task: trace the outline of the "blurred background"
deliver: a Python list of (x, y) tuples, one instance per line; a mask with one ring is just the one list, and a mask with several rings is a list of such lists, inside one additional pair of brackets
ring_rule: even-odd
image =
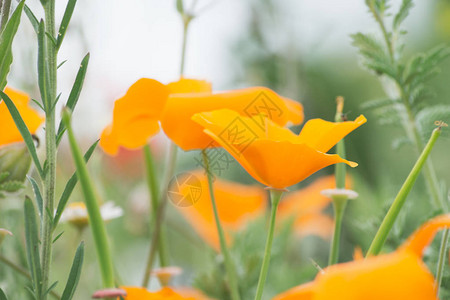
[[(417, 154), (412, 146), (396, 143), (404, 134), (402, 128), (383, 126), (372, 112), (363, 108), (362, 103), (385, 96), (378, 77), (362, 67), (357, 51), (351, 44), (350, 34), (358, 32), (371, 33), (380, 38), (379, 29), (361, 0), (326, 1), (270, 0), (198, 0), (197, 15), (190, 27), (187, 47), (185, 76), (212, 81), (215, 91), (258, 85), (271, 88), (283, 95), (299, 101), (304, 105), (305, 119), (318, 118), (333, 120), (335, 112), (335, 97), (345, 97), (345, 111), (352, 120), (360, 114), (366, 114), (369, 122), (346, 138), (348, 158), (359, 163), (359, 168), (349, 171), (360, 198), (349, 203), (345, 221), (340, 261), (351, 261), (354, 248), (360, 246), (365, 252), (385, 213), (415, 161)], [(59, 71), (59, 88), (65, 100), (73, 83), (80, 61), (88, 51), (91, 56), (85, 84), (73, 121), (77, 136), (85, 149), (99, 137), (102, 130), (111, 120), (114, 101), (123, 95), (131, 84), (141, 77), (153, 78), (165, 83), (178, 80), (182, 37), (182, 21), (175, 7), (175, 1), (145, 0), (79, 1), (59, 56), (59, 60), (68, 60)], [(126, 285), (140, 285), (149, 244), (148, 200), (140, 151), (121, 151), (118, 157), (107, 157), (99, 148), (89, 165), (103, 199), (112, 201), (125, 210), (124, 216), (108, 224), (118, 273)], [(174, 264), (186, 270), (175, 282), (181, 285), (198, 285), (207, 290), (213, 289), (214, 271), (218, 258), (183, 221), (174, 207), (170, 207), (168, 214), (168, 242)], [(310, 258), (320, 266), (326, 266), (329, 241), (311, 236), (300, 240), (288, 238), (277, 246), (267, 296), (312, 279), (317, 271)], [(445, 0), (417, 1), (405, 24), (408, 34), (405, 38), (407, 56), (450, 41), (450, 0)], [(59, 231), (64, 233), (55, 247), (54, 279), (67, 273), (79, 240), (86, 240), (87, 258), (76, 299), (87, 299), (101, 284), (89, 229), (81, 232), (67, 225), (62, 225)], [(37, 43), (31, 24), (24, 16), (14, 46), (14, 61), (8, 84), (38, 98), (36, 67)], [(395, 249), (417, 226), (437, 212), (432, 210), (424, 183), (420, 176), (386, 245), (387, 250)], [(440, 181), (449, 183), (450, 178), (448, 154), (449, 135), (443, 134), (431, 155)], [(2, 228), (22, 228), (22, 195), (16, 195), (16, 201), (2, 201)], [(449, 104), (450, 61), (441, 65), (441, 73), (429, 83), (437, 95), (430, 102)], [(59, 178), (68, 179), (74, 169), (67, 146), (63, 145), (60, 152)], [(264, 228), (251, 226), (240, 238), (250, 237), (255, 240), (249, 251), (262, 251), (265, 238)], [(4, 251), (25, 263), (24, 253), (20, 251), (23, 240), (20, 229)], [(168, 142), (162, 134), (151, 141), (162, 172)], [(243, 183), (255, 183), (235, 162), (222, 176)], [(195, 168), (197, 152), (180, 153), (178, 172)], [(10, 284), (24, 281), (0, 266), (0, 283)], [(426, 255), (427, 262), (433, 271), (438, 247), (437, 242)], [(327, 168), (300, 184), (298, 189), (323, 175), (332, 173), (334, 168)], [(28, 293), (16, 283), (17, 290), (11, 291), (12, 299), (21, 299)], [(28, 4), (38, 16), (42, 15), (38, 1), (30, 0)], [(58, 1), (58, 16), (63, 16), (65, 1)], [(233, 249), (234, 256), (243, 260), (242, 249)], [(77, 189), (71, 201), (83, 201)], [(447, 271), (443, 286), (450, 289), (449, 276)], [(391, 4), (395, 10), (402, 2), (394, 0)], [(60, 193), (64, 186), (64, 180), (60, 180)], [(60, 292), (62, 283), (55, 289)], [(191, 1), (185, 1), (188, 8)]]

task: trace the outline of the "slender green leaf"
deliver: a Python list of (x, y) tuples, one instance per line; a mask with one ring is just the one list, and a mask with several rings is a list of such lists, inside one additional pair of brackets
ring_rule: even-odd
[(0, 300), (8, 300), (8, 297), (7, 299), (6, 295), (0, 287)]
[[(57, 226), (66, 205), (78, 181), (78, 180), (77, 176), (76, 171), (71, 177), (67, 183), (59, 201), (57, 209), (54, 220), (54, 224), (55, 228)], [(97, 140), (86, 152), (84, 156), (84, 161), (88, 162), (93, 153), (97, 146), (99, 141)]]
[(403, 0), (402, 3), (402, 4), (398, 12), (395, 16), (393, 22), (393, 29), (396, 30), (400, 27), (401, 24), (405, 19), (408, 15), (410, 10), (413, 6), (413, 4), (412, 0)]
[(20, 22), (21, 15), (24, 5), (25, 1), (23, 0), (19, 4), (11, 16), (5, 28), (1, 33), (0, 38), (0, 90), (3, 90), (6, 85), (7, 81), (6, 79), (9, 72), (12, 61), (12, 43)]
[(77, 177), (79, 178), (84, 197), (85, 202), (89, 217), (90, 226), (97, 251), (97, 256), (101, 272), (103, 284), (103, 288), (110, 288), (115, 286), (114, 271), (112, 259), (105, 225), (101, 215), (96, 192), (88, 171), (86, 164), (76, 140), (70, 122), (70, 114), (68, 109), (63, 109), (62, 118), (67, 129), (69, 142), (70, 147), (75, 164), (77, 168)]
[(56, 43), (56, 50), (59, 50), (60, 48), (65, 35), (71, 18), (75, 7), (76, 3), (77, 0), (69, 0), (67, 5), (65, 11), (63, 18), (61, 22)]
[(47, 111), (52, 107), (50, 97), (50, 88), (49, 73), (47, 61), (48, 61), (46, 48), (45, 35), (45, 25), (42, 19), (39, 24), (38, 39), (38, 83), (43, 104), (46, 111)]
[(52, 243), (55, 243), (64, 233), (64, 231), (60, 233), (53, 239)]
[(81, 242), (76, 252), (69, 275), (67, 283), (61, 298), (61, 300), (70, 300), (72, 299), (79, 281), (80, 276), (84, 257), (84, 244), (85, 243)]
[(24, 7), (24, 10), (28, 18), (36, 33), (37, 35), (39, 31), (39, 22), (38, 20), (31, 10), (26, 4)]
[(57, 69), (58, 69), (64, 65), (67, 61), (68, 60), (65, 60), (61, 62), (57, 67)]
[(32, 186), (33, 191), (35, 195), (36, 201), (37, 202), (40, 216), (42, 219), (43, 213), (43, 200), (39, 187), (37, 183), (32, 177), (28, 176), (27, 177), (30, 182)]
[[(79, 99), (85, 78), (86, 72), (87, 72), (87, 68), (89, 61), (90, 55), (88, 52), (82, 61), (73, 86), (68, 98), (66, 105), (69, 109), (73, 112)], [(57, 146), (60, 142), (63, 134), (65, 130), (65, 126), (61, 120), (57, 133)]]
[(50, 285), (50, 286), (44, 294), (43, 297), (44, 297), (48, 294), (57, 286), (58, 282), (59, 281), (55, 281), (54, 283)]
[(4, 93), (0, 91), (0, 96), (5, 103), (24, 141), (28, 149), (36, 167), (42, 179), (44, 174), (38, 158), (36, 150), (33, 139), (28, 129), (19, 112), (10, 98)]
[(29, 267), (35, 295), (39, 297), (42, 293), (41, 286), (41, 282), (42, 278), (40, 262), (39, 253), (38, 225), (36, 219), (35, 209), (31, 200), (29, 197), (26, 197), (24, 204), (25, 222), (25, 233), (27, 254)]

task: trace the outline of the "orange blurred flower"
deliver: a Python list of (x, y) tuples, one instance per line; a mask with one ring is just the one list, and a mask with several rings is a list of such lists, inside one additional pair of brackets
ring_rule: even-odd
[(174, 300), (208, 300), (209, 298), (204, 295), (199, 291), (194, 289), (188, 288), (181, 288), (180, 291), (167, 287), (163, 287), (160, 291), (156, 292), (151, 292), (144, 288), (140, 287), (120, 287), (128, 294), (123, 298), (126, 300)]
[(400, 299), (417, 300), (437, 300), (436, 289), (433, 276), (421, 258), (424, 250), (431, 242), (437, 230), (446, 227), (450, 227), (450, 214), (434, 218), (423, 225), (395, 252), (365, 259), (331, 266), (319, 273), (314, 281), (294, 288), (276, 297), (275, 300), (287, 300), (291, 299), (306, 300), (322, 300), (326, 299), (343, 300), (380, 300), (396, 300)]
[[(26, 125), (31, 134), (34, 134), (43, 122), (44, 118), (37, 113), (38, 112), (29, 106), (30, 97), (23, 92), (6, 87), (4, 92), (14, 103)], [(0, 106), (0, 146), (16, 142), (23, 141), (22, 137), (14, 122), (4, 101), (0, 101)]]
[(267, 118), (263, 118), (262, 127), (260, 115), (252, 118), (243, 117), (231, 110), (224, 109), (211, 112), (195, 114), (192, 119), (205, 128), (204, 132), (210, 136), (236, 159), (251, 176), (266, 186), (281, 189), (298, 183), (322, 168), (334, 164), (344, 162), (355, 168), (358, 164), (346, 160), (336, 155), (325, 154), (328, 150), (349, 133), (366, 122), (366, 118), (361, 115), (354, 121), (334, 123), (318, 119), (309, 120), (304, 126), (302, 131), (297, 135), (285, 128), (281, 127)]
[[(316, 235), (325, 239), (330, 237), (333, 231), (334, 223), (331, 217), (323, 213), (323, 211), (331, 202), (331, 198), (325, 196), (321, 194), (321, 191), (327, 189), (336, 188), (335, 179), (334, 175), (330, 175), (319, 178), (306, 187), (297, 191), (291, 192), (286, 195), (279, 204), (278, 211), (279, 220), (282, 221), (286, 220), (290, 218), (294, 218), (293, 228), (295, 233), (300, 237), (303, 237), (309, 235)], [(346, 184), (349, 189), (351, 185), (350, 177), (347, 177)]]
[[(230, 242), (230, 233), (240, 230), (251, 220), (263, 214), (266, 208), (267, 198), (266, 193), (262, 188), (255, 186), (251, 186), (230, 182), (217, 178), (214, 182), (214, 191), (219, 217), (226, 234), (227, 241)], [(184, 177), (191, 177), (189, 182), (180, 177), (178, 181), (180, 183), (177, 187), (171, 186), (170, 191), (176, 192), (183, 198), (190, 198), (193, 204), (185, 207), (177, 206), (179, 211), (187, 220), (204, 240), (208, 244), (218, 251), (220, 250), (219, 238), (215, 222), (211, 200), (209, 195), (209, 191), (207, 178), (203, 171), (197, 170), (185, 175)], [(192, 196), (192, 185), (201, 193), (196, 196)]]
[(142, 147), (150, 137), (159, 132), (160, 128), (159, 122), (163, 130), (172, 141), (184, 150), (202, 149), (207, 147), (214, 146), (213, 140), (203, 133), (203, 128), (191, 120), (192, 115), (196, 113), (210, 111), (223, 108), (228, 108), (236, 111), (242, 115), (264, 114), (281, 125), (286, 125), (289, 121), (296, 124), (301, 123), (303, 116), (303, 109), (301, 104), (289, 99), (281, 97), (269, 89), (261, 87), (257, 87), (212, 94), (211, 84), (206, 81), (182, 78), (178, 81), (165, 85), (155, 80), (143, 78), (132, 85), (124, 96), (115, 102), (113, 114), (113, 122), (103, 130), (99, 144), (107, 154), (115, 155), (120, 146), (130, 149), (136, 149)]

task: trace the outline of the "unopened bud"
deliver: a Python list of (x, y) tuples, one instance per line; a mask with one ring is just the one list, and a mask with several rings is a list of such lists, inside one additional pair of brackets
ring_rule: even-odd
[(31, 165), (31, 157), (25, 144), (21, 143), (12, 144), (0, 147), (0, 184), (8, 181), (13, 181), (24, 182)]

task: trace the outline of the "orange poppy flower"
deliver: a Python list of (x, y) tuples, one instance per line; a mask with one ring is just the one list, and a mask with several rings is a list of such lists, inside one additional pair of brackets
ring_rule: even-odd
[[(30, 98), (26, 93), (6, 87), (4, 92), (14, 103), (26, 125), (31, 134), (34, 134), (43, 122), (44, 118), (37, 113), (38, 112), (29, 106)], [(0, 126), (1, 130), (0, 137), (0, 146), (16, 142), (23, 141), (22, 137), (14, 122), (4, 101), (0, 101)]]
[(146, 144), (149, 138), (159, 132), (160, 128), (159, 121), (164, 131), (171, 140), (184, 150), (201, 149), (214, 145), (213, 140), (203, 133), (202, 127), (191, 120), (192, 114), (224, 108), (228, 108), (237, 111), (243, 115), (265, 114), (281, 125), (285, 125), (289, 121), (296, 124), (301, 123), (303, 116), (303, 110), (301, 104), (289, 99), (280, 96), (268, 89), (259, 87), (226, 92), (213, 94), (211, 90), (211, 84), (206, 81), (182, 78), (178, 81), (165, 85), (153, 79), (142, 78), (132, 85), (124, 96), (115, 102), (113, 114), (113, 122), (104, 129), (101, 136), (100, 145), (107, 154), (115, 155), (120, 146), (130, 149), (137, 149)]
[[(300, 237), (303, 237), (309, 235), (316, 235), (325, 239), (330, 237), (333, 231), (334, 225), (333, 219), (329, 216), (323, 213), (323, 211), (331, 202), (331, 198), (325, 196), (321, 194), (321, 191), (327, 189), (335, 188), (335, 177), (332, 175), (319, 178), (305, 188), (287, 194), (282, 200), (279, 205), (277, 214), (280, 221), (286, 220), (290, 218), (294, 218), (293, 228), (295, 233)], [(349, 189), (351, 185), (350, 177), (347, 177), (346, 184)]]
[(126, 300), (188, 300), (206, 300), (210, 299), (205, 296), (199, 291), (192, 289), (180, 289), (181, 293), (171, 288), (167, 287), (163, 287), (160, 291), (156, 292), (151, 292), (144, 288), (140, 287), (120, 287), (128, 294), (123, 298)]
[(297, 135), (285, 128), (281, 127), (267, 118), (263, 118), (263, 126), (261, 126), (261, 120), (260, 116), (250, 118), (241, 116), (233, 111), (225, 109), (211, 112), (195, 114), (192, 119), (205, 128), (204, 132), (210, 136), (233, 156), (251, 176), (266, 186), (281, 189), (296, 184), (319, 170), (330, 165), (343, 162), (355, 167), (356, 163), (348, 161), (336, 155), (325, 154), (328, 150), (349, 133), (366, 122), (366, 118), (361, 115), (354, 121), (335, 123), (329, 122), (319, 119), (310, 120), (304, 126), (302, 131)]
[(395, 252), (346, 263), (330, 266), (319, 273), (314, 281), (292, 289), (276, 297), (275, 300), (288, 300), (292, 299), (303, 300), (320, 300), (324, 299), (345, 300), (377, 300), (381, 299), (388, 300), (406, 299), (411, 300), (438, 300), (433, 276), (421, 258), (424, 250), (431, 242), (437, 230), (446, 227), (450, 227), (450, 214), (436, 217), (423, 225)]
[[(262, 188), (255, 186), (251, 186), (230, 182), (217, 178), (214, 182), (214, 193), (220, 220), (226, 234), (228, 244), (231, 240), (230, 233), (235, 232), (243, 228), (251, 220), (263, 214), (266, 208), (267, 198), (266, 193)], [(171, 186), (170, 191), (175, 192), (182, 199), (189, 199), (191, 205), (183, 207), (179, 205), (177, 207), (180, 212), (193, 227), (203, 240), (219, 252), (220, 248), (219, 238), (215, 223), (209, 191), (207, 178), (203, 171), (198, 170), (186, 174), (178, 179), (178, 186)], [(173, 195), (169, 195), (173, 201)], [(195, 195), (193, 188), (195, 186)]]
[(172, 141), (184, 150), (203, 149), (213, 146), (219, 146), (211, 138), (203, 132), (203, 127), (191, 120), (192, 116), (197, 113), (206, 112), (222, 109), (229, 109), (234, 111), (243, 116), (256, 116), (262, 126), (263, 120), (262, 115), (269, 118), (279, 125), (284, 126), (290, 122), (294, 124), (300, 124), (303, 120), (303, 109), (300, 103), (294, 101), (280, 96), (270, 89), (263, 87), (254, 87), (218, 93), (182, 94), (171, 95), (161, 120), (161, 124), (164, 131)]

